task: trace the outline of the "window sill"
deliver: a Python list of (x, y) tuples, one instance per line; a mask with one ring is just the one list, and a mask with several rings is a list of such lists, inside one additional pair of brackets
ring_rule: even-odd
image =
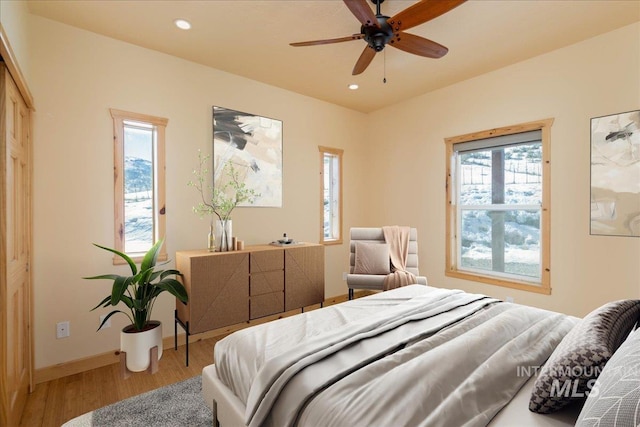
[(445, 276), (457, 278), (477, 282), (504, 287), (547, 295), (551, 295), (551, 288), (547, 285), (542, 284), (538, 285), (522, 281), (523, 282), (475, 274), (453, 270), (445, 271)]
[[(127, 254), (133, 261), (134, 263), (138, 264), (142, 262), (144, 258), (144, 254)], [(114, 256), (113, 261), (113, 265), (126, 265), (127, 263), (124, 259), (118, 256)], [(158, 254), (157, 261), (167, 261), (168, 257), (166, 253), (160, 253), (162, 254)]]
[(339, 245), (343, 243), (343, 240), (341, 239), (338, 239), (334, 240), (328, 240), (322, 241), (319, 243), (326, 246), (329, 245)]

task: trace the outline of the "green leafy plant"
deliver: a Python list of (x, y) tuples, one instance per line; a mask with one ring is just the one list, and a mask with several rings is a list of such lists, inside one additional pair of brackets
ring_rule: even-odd
[(247, 188), (246, 184), (240, 180), (239, 173), (234, 166), (232, 162), (227, 162), (223, 168), (223, 173), (229, 179), (217, 186), (207, 184), (209, 169), (205, 166), (211, 156), (203, 155), (199, 149), (198, 151), (199, 168), (193, 171), (196, 180), (189, 181), (188, 185), (193, 187), (200, 193), (201, 199), (197, 206), (193, 207), (194, 212), (198, 214), (202, 217), (208, 214), (215, 214), (220, 221), (224, 222), (230, 219), (232, 212), (238, 204), (245, 202), (252, 203), (261, 195), (253, 189)]
[(129, 318), (135, 330), (140, 331), (145, 330), (150, 320), (151, 313), (156, 299), (162, 292), (168, 292), (184, 303), (188, 302), (188, 296), (186, 290), (181, 282), (169, 276), (182, 275), (179, 271), (174, 269), (162, 270), (156, 270), (156, 264), (158, 253), (165, 240), (161, 238), (145, 255), (139, 269), (131, 258), (127, 255), (114, 249), (94, 244), (97, 247), (113, 253), (124, 259), (130, 267), (132, 275), (128, 276), (123, 276), (115, 274), (108, 274), (83, 278), (88, 280), (99, 279), (113, 280), (111, 294), (103, 299), (92, 311), (102, 307), (115, 306), (122, 302), (129, 311), (113, 310), (105, 317), (99, 326), (98, 331), (110, 317), (117, 313), (123, 313)]

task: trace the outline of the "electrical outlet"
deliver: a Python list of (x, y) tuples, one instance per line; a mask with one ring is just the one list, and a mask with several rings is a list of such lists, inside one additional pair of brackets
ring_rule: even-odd
[(507, 296), (506, 298), (506, 302), (510, 303), (514, 303), (514, 298), (510, 296)]
[[(106, 323), (102, 326), (102, 329), (111, 327), (111, 319), (108, 319)], [(98, 326), (100, 326), (104, 320), (104, 318), (108, 315), (100, 315), (99, 322)]]
[(342, 280), (345, 281), (347, 280), (347, 272), (343, 272)]
[(65, 321), (57, 323), (56, 330), (56, 336), (58, 339), (68, 337), (70, 336), (70, 326), (69, 321)]

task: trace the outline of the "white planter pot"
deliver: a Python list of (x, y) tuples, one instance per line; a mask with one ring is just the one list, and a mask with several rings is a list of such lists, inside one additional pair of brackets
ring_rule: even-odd
[[(152, 328), (141, 332), (138, 332), (129, 325), (122, 330), (120, 335), (121, 339), (120, 350), (126, 353), (126, 366), (129, 371), (136, 372), (144, 371), (149, 367), (151, 362), (150, 357), (150, 349), (157, 345), (158, 349), (158, 360), (161, 358), (163, 349), (162, 344), (162, 326), (160, 321), (149, 321)], [(127, 331), (131, 327), (131, 332)]]

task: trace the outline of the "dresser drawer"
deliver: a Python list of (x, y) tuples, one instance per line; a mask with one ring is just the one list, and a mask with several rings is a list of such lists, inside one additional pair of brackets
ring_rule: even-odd
[(275, 292), (284, 291), (284, 283), (285, 279), (283, 269), (278, 271), (272, 271), (261, 273), (254, 273), (250, 275), (249, 282), (249, 295), (252, 296)]
[(253, 319), (283, 312), (284, 310), (284, 292), (273, 292), (271, 293), (263, 294), (250, 297), (250, 319)]
[(250, 255), (250, 274), (269, 271), (282, 270), (284, 269), (284, 250), (269, 250), (265, 251), (253, 252)]

